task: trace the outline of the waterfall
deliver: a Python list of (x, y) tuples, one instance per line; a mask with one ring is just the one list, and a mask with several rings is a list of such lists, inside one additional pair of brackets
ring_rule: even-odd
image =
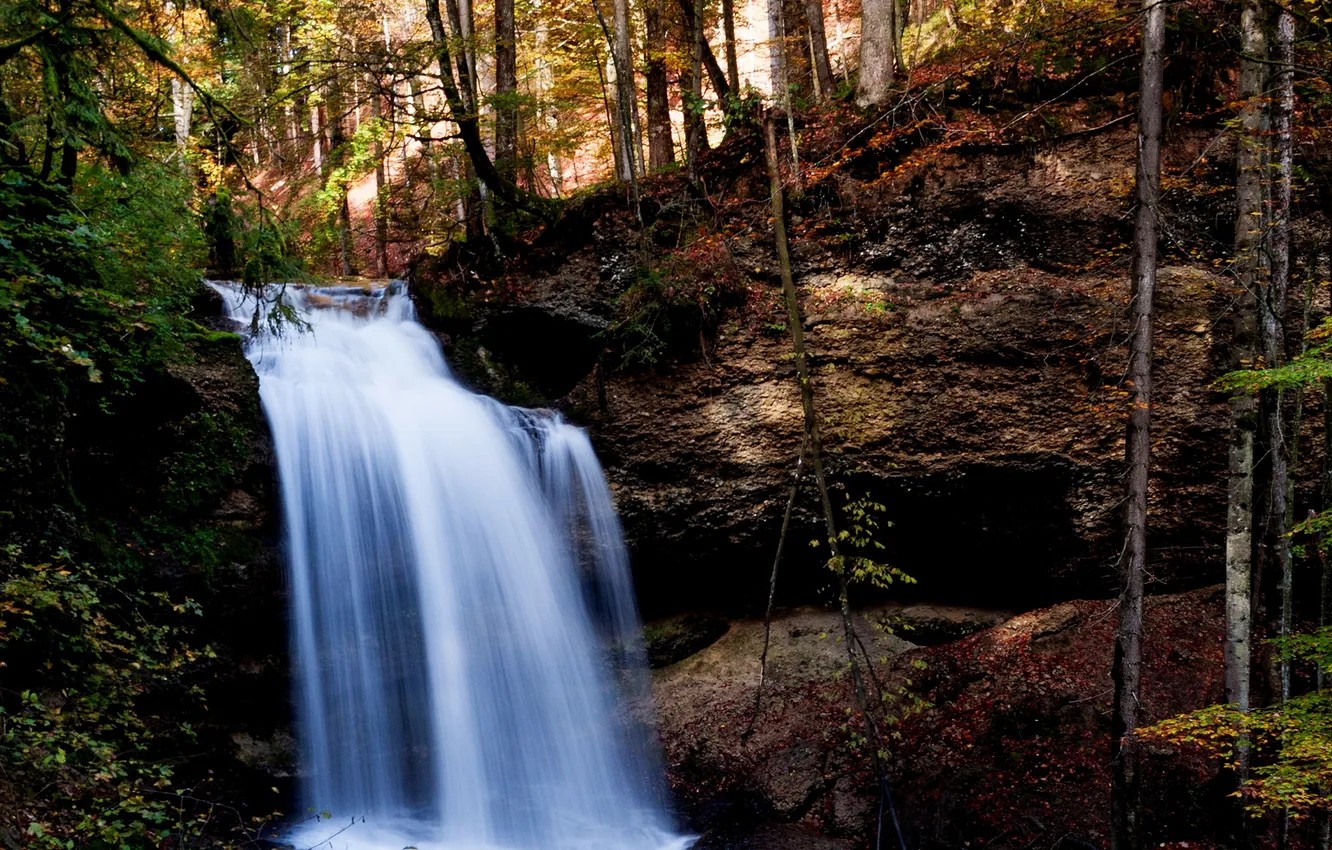
[(618, 522), (602, 472), (585, 434), (549, 412), (510, 408), (467, 390), (452, 377), (436, 339), (417, 322), (402, 284), (376, 289), (283, 287), (259, 295), (217, 283), (232, 317), (250, 327), (247, 352), (260, 377), (260, 393), (276, 447), (284, 520), (302, 805), (308, 820), (289, 840), (299, 847), (470, 850), (657, 850), (686, 847), (690, 840), (672, 832), (651, 725), (651, 705), (628, 566)]

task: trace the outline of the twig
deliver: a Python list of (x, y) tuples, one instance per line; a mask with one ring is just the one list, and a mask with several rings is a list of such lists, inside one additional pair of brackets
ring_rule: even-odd
[(805, 456), (808, 448), (808, 432), (802, 441), (785, 510), (770, 579), (768, 598), (764, 621), (764, 638), (760, 664), (760, 677), (756, 691), (754, 705), (749, 724), (742, 734), (742, 739), (748, 738), (752, 733), (760, 711), (762, 693), (765, 684), (771, 625), (779, 567), (796, 498), (803, 474)]

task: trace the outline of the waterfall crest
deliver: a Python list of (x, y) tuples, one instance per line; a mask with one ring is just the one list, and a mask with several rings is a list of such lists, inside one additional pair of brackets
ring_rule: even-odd
[(289, 287), (257, 296), (218, 283), (232, 317), (249, 325), (279, 298), (291, 308), (280, 333), (256, 321), (247, 346), (275, 442), (283, 504), (303, 807), (333, 817), (292, 837), (299, 847), (314, 844), (355, 818), (365, 817), (325, 846), (359, 848), (650, 850), (686, 847), (689, 840), (672, 833), (665, 806), (635, 604), (620, 529), (600, 467), (585, 434), (551, 413), (510, 408), (468, 391), (452, 378), (435, 338), (415, 320), (410, 300), (398, 283), (385, 289)]

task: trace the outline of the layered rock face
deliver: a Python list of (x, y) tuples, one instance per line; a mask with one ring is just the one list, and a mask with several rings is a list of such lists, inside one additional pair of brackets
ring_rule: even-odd
[[(868, 496), (886, 505), (886, 559), (920, 581), (905, 592), (930, 600), (1022, 608), (1112, 591), (1119, 536), (1124, 398), (1115, 388), (1124, 368), (1128, 289), (1127, 194), (1132, 185), (1134, 136), (1117, 130), (1046, 146), (939, 155), (859, 177), (854, 167), (806, 197), (793, 217), (796, 274), (812, 356), (827, 462), (839, 499)], [(616, 371), (592, 352), (615, 315), (615, 301), (633, 275), (635, 243), (612, 208), (585, 225), (589, 236), (521, 276), (521, 300), (480, 305), (475, 320), (486, 351), (589, 426), (614, 488), (633, 553), (641, 599), (649, 614), (702, 609), (753, 610), (766, 596), (766, 579), (800, 442), (801, 411), (780, 309), (761, 322), (736, 309), (694, 353), (644, 372)], [(1224, 532), (1225, 399), (1208, 387), (1226, 368), (1227, 308), (1234, 294), (1220, 276), (1167, 250), (1158, 299), (1151, 545), (1155, 577), (1170, 589), (1217, 580)], [(783, 599), (812, 602), (826, 581), (809, 541), (819, 536), (812, 487), (798, 500)], [(729, 260), (759, 295), (778, 293), (769, 229), (759, 214), (727, 240)], [(1190, 239), (1222, 238), (1230, 224), (1226, 212), (1187, 193), (1174, 199), (1173, 220), (1187, 223)], [(1185, 135), (1171, 150), (1175, 157), (1191, 157), (1206, 139)]]

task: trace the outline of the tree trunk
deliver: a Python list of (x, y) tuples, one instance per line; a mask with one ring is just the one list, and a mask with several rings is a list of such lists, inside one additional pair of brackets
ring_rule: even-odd
[(702, 95), (702, 52), (704, 41), (702, 21), (703, 9), (702, 0), (695, 0), (694, 13), (687, 24), (691, 27), (690, 39), (692, 44), (691, 64), (688, 77), (689, 89), (685, 101), (687, 169), (690, 183), (698, 183), (698, 163), (700, 154), (706, 144), (706, 125), (703, 112), (704, 106)]
[(783, 0), (767, 0), (768, 31), (769, 43), (770, 87), (773, 103), (785, 110), (788, 102), (789, 92), (787, 87), (786, 58), (786, 46), (784, 42), (783, 9)]
[(622, 141), (626, 154), (623, 158), (623, 164), (629, 173), (621, 173), (624, 180), (632, 180), (638, 170), (640, 153), (637, 148), (635, 131), (637, 106), (631, 45), (631, 26), (628, 0), (613, 0), (614, 35), (612, 53), (616, 75), (615, 85), (622, 126)]
[(862, 10), (859, 77), (857, 87), (856, 103), (862, 107), (879, 107), (888, 100), (895, 78), (895, 3), (891, 0), (862, 0)]
[(785, 113), (793, 168), (792, 182), (798, 186), (800, 182), (799, 157), (793, 110), (791, 106), (791, 88), (789, 78), (789, 65), (787, 53), (785, 20), (783, 0), (769, 0), (767, 5), (769, 34), (771, 88), (774, 103)]
[[(471, 0), (445, 0), (452, 40), (449, 48), (456, 57), (458, 76), (457, 84), (458, 102), (463, 112), (475, 123), (479, 123), (479, 105), (477, 95), (477, 69), (475, 53), (474, 25)], [(472, 152), (465, 144), (466, 159), (458, 165), (465, 188), (461, 200), (466, 238), (470, 241), (478, 241), (486, 237), (485, 218), (486, 201), (483, 195), (483, 184), (472, 160)], [(444, 34), (441, 21), (440, 32), (436, 33), (428, 0), (427, 5), (427, 19), (431, 24), (432, 38), (437, 40)], [(452, 82), (452, 67), (440, 70), (441, 76), (447, 71)], [(435, 16), (439, 17), (436, 0)], [(457, 114), (450, 102), (450, 111)]]
[(182, 163), (192, 129), (192, 115), (194, 100), (194, 91), (192, 87), (186, 84), (179, 77), (173, 77), (171, 82), (175, 139), (178, 151), (182, 158)]
[[(1237, 216), (1234, 263), (1237, 280), (1243, 291), (1234, 312), (1232, 368), (1251, 367), (1256, 354), (1255, 335), (1257, 296), (1262, 267), (1259, 251), (1263, 228), (1262, 167), (1263, 92), (1267, 49), (1260, 0), (1244, 0), (1241, 17), (1240, 96), (1243, 100), (1237, 162)], [(1250, 710), (1251, 648), (1253, 605), (1253, 499), (1254, 437), (1258, 413), (1253, 396), (1242, 392), (1231, 400), (1226, 560), (1226, 638), (1224, 656), (1227, 701), (1246, 711)], [(1247, 774), (1247, 756), (1241, 750), (1239, 779)]]
[[(718, 98), (720, 104), (724, 104), (729, 98), (732, 88), (727, 81), (726, 75), (720, 66), (705, 36), (701, 40), (700, 46), (702, 61), (712, 87)], [(693, 29), (695, 13), (693, 0), (678, 0), (678, 4), (683, 16), (685, 31)]]
[[(1272, 125), (1276, 150), (1273, 164), (1271, 212), (1272, 222), (1270, 246), (1271, 268), (1263, 319), (1265, 357), (1269, 368), (1281, 365), (1285, 359), (1284, 321), (1290, 270), (1290, 214), (1292, 183), (1292, 147), (1294, 18), (1285, 7), (1281, 7), (1277, 19), (1273, 74), (1276, 93), (1272, 107)], [(1280, 600), (1277, 632), (1282, 638), (1291, 634), (1293, 569), (1288, 532), (1290, 523), (1287, 500), (1289, 454), (1282, 415), (1282, 393), (1274, 390), (1275, 399), (1269, 410), (1270, 455), (1272, 464), (1271, 509), (1268, 534), (1273, 558), (1280, 572)], [(1280, 662), (1280, 690), (1282, 704), (1290, 698), (1290, 664), (1283, 652)]]
[(495, 0), (495, 58), (496, 62), (495, 133), (495, 165), (501, 176), (510, 181), (516, 180), (518, 124), (519, 120), (517, 96), (516, 35), (514, 12), (514, 0)]
[[(345, 186), (340, 186), (340, 202), (336, 213), (338, 242), (338, 273), (342, 276), (349, 276), (354, 274), (350, 213)], [(329, 114), (329, 157), (336, 156), (346, 141), (345, 132), (343, 91), (335, 75), (330, 85), (328, 110)]]
[(1143, 0), (1144, 12), (1138, 129), (1138, 150), (1131, 332), (1128, 383), (1132, 398), (1126, 440), (1127, 481), (1125, 507), (1126, 542), (1122, 565), (1123, 588), (1114, 657), (1115, 708), (1112, 724), (1111, 850), (1133, 850), (1140, 846), (1138, 823), (1138, 754), (1133, 736), (1137, 727), (1141, 683), (1144, 579), (1146, 568), (1152, 385), (1153, 307), (1157, 268), (1158, 214), (1162, 120), (1163, 57), (1165, 46), (1165, 8), (1158, 0)]
[(459, 62), (466, 66), (466, 81), (463, 85), (472, 108), (476, 109), (478, 71), (477, 67), (474, 16), (472, 0), (458, 0), (449, 3), (450, 22), (458, 39)]
[(310, 120), (312, 143), (311, 157), (314, 168), (316, 173), (323, 175), (324, 171), (323, 140), (323, 130), (321, 118), (321, 107), (317, 104), (310, 106)]
[(734, 0), (722, 0), (722, 15), (725, 56), (726, 60), (726, 77), (729, 89), (733, 92), (738, 92), (740, 87), (738, 65), (738, 57), (735, 32)]
[(824, 10), (822, 0), (805, 0), (805, 6), (816, 88), (819, 102), (825, 102), (832, 96), (834, 85), (828, 52), (824, 21)]
[[(538, 89), (539, 117), (548, 132), (554, 133), (558, 128), (558, 117), (550, 102), (550, 94), (554, 85), (554, 74), (548, 55), (548, 26), (545, 15), (537, 15), (536, 19), (535, 32), (535, 47), (537, 56), (536, 83)], [(548, 171), (554, 196), (559, 198), (563, 192), (563, 175), (560, 160), (555, 148), (552, 146), (547, 148), (546, 154)]]
[(903, 35), (906, 24), (906, 17), (902, 13), (902, 8), (899, 0), (890, 0), (891, 18), (892, 27), (891, 32), (894, 66), (898, 71), (905, 72), (906, 65), (902, 52)]
[(646, 37), (646, 96), (648, 136), (649, 166), (650, 170), (658, 170), (674, 162), (674, 150), (671, 135), (668, 83), (665, 52), (666, 30), (664, 19), (664, 0), (648, 0), (645, 9)]
[[(379, 128), (376, 132), (373, 148), (375, 158), (374, 181), (375, 194), (372, 208), (374, 227), (375, 273), (377, 278), (386, 278), (388, 274), (387, 233), (387, 215), (386, 200), (387, 184), (384, 163), (384, 151)], [(382, 116), (381, 93), (376, 81), (371, 81), (370, 90), (371, 114), (377, 125)]]
[[(619, 131), (612, 140), (618, 142), (616, 149), (617, 173), (620, 179), (627, 181), (630, 191), (630, 203), (638, 222), (642, 224), (642, 212), (639, 193), (638, 172), (635, 161), (635, 144), (632, 120), (628, 112), (633, 106), (632, 70), (621, 60), (618, 42), (620, 36), (611, 32), (597, 0), (593, 0), (593, 8), (607, 41), (610, 54), (608, 71), (615, 73), (614, 89), (615, 111)], [(615, 0), (617, 16), (622, 6), (626, 21), (621, 31), (627, 35), (627, 0)], [(624, 81), (627, 76), (629, 80), (627, 102)]]

